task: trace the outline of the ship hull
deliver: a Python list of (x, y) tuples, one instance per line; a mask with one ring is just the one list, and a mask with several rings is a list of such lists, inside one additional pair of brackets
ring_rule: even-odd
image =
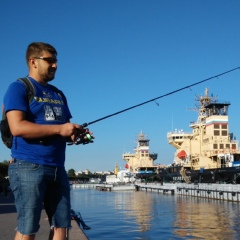
[[(186, 169), (185, 173), (191, 183), (240, 183), (240, 166), (235, 167), (218, 168), (212, 169), (204, 169), (198, 170)], [(184, 179), (180, 172), (180, 171), (182, 167), (181, 166), (178, 166), (174, 167), (170, 167), (158, 169), (158, 175), (161, 181), (164, 182), (184, 182)]]

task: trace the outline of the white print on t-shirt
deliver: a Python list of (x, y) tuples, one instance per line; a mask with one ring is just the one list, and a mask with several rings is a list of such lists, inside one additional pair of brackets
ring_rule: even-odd
[(53, 107), (48, 105), (45, 105), (44, 107), (45, 115), (44, 113), (45, 117), (45, 120), (48, 121), (57, 120), (61, 120), (62, 118), (62, 108), (60, 107), (55, 107), (57, 106)]
[(44, 92), (42, 92), (44, 96), (44, 97), (48, 98), (52, 98), (52, 94), (49, 92), (42, 91)]
[(63, 116), (62, 112), (62, 108), (60, 107), (55, 107), (57, 106), (53, 107), (53, 110), (55, 114), (55, 119), (57, 120), (61, 120), (62, 118), (62, 114)]

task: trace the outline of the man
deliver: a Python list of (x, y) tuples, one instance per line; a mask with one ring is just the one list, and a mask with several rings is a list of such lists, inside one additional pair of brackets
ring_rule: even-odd
[(16, 207), (18, 215), (18, 225), (15, 240), (33, 240), (39, 228), (39, 223), (43, 204), (49, 219), (51, 229), (49, 239), (58, 240), (64, 240), (68, 239), (68, 231), (71, 226), (70, 205), (70, 190), (68, 178), (64, 167), (65, 155), (66, 141), (75, 141), (78, 135), (89, 131), (78, 125), (70, 122), (71, 115), (65, 97), (61, 91), (49, 84), (54, 78), (57, 67), (57, 52), (55, 48), (49, 44), (40, 42), (33, 42), (28, 47), (26, 53), (26, 59), (29, 71), (28, 78), (34, 86), (35, 92), (35, 96), (31, 102), (28, 101), (27, 90), (23, 82), (17, 81), (13, 82), (9, 87), (4, 98), (4, 107), (13, 138), (13, 144), (11, 149), (12, 157), (9, 167), (9, 176), (11, 188), (14, 194)]

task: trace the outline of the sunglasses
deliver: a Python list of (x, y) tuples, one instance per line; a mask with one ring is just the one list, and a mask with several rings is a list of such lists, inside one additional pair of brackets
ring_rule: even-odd
[(59, 61), (55, 58), (49, 57), (34, 57), (34, 59), (38, 59), (43, 60), (49, 63), (49, 64), (53, 64), (58, 62)]

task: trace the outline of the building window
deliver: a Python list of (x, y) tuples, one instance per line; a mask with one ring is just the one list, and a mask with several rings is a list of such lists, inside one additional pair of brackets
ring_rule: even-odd
[(227, 129), (227, 125), (225, 123), (223, 126), (222, 124), (222, 129)]
[(232, 149), (236, 149), (236, 144), (232, 144)]
[(226, 149), (230, 149), (230, 144), (226, 144)]
[(214, 129), (219, 129), (219, 124), (214, 124)]
[(220, 144), (219, 146), (221, 150), (222, 149), (224, 148), (224, 144)]
[(218, 149), (218, 144), (213, 144), (213, 149)]
[(222, 136), (228, 136), (228, 132), (225, 130), (222, 131)]
[(214, 136), (219, 136), (220, 134), (219, 135), (219, 130), (214, 130)]

